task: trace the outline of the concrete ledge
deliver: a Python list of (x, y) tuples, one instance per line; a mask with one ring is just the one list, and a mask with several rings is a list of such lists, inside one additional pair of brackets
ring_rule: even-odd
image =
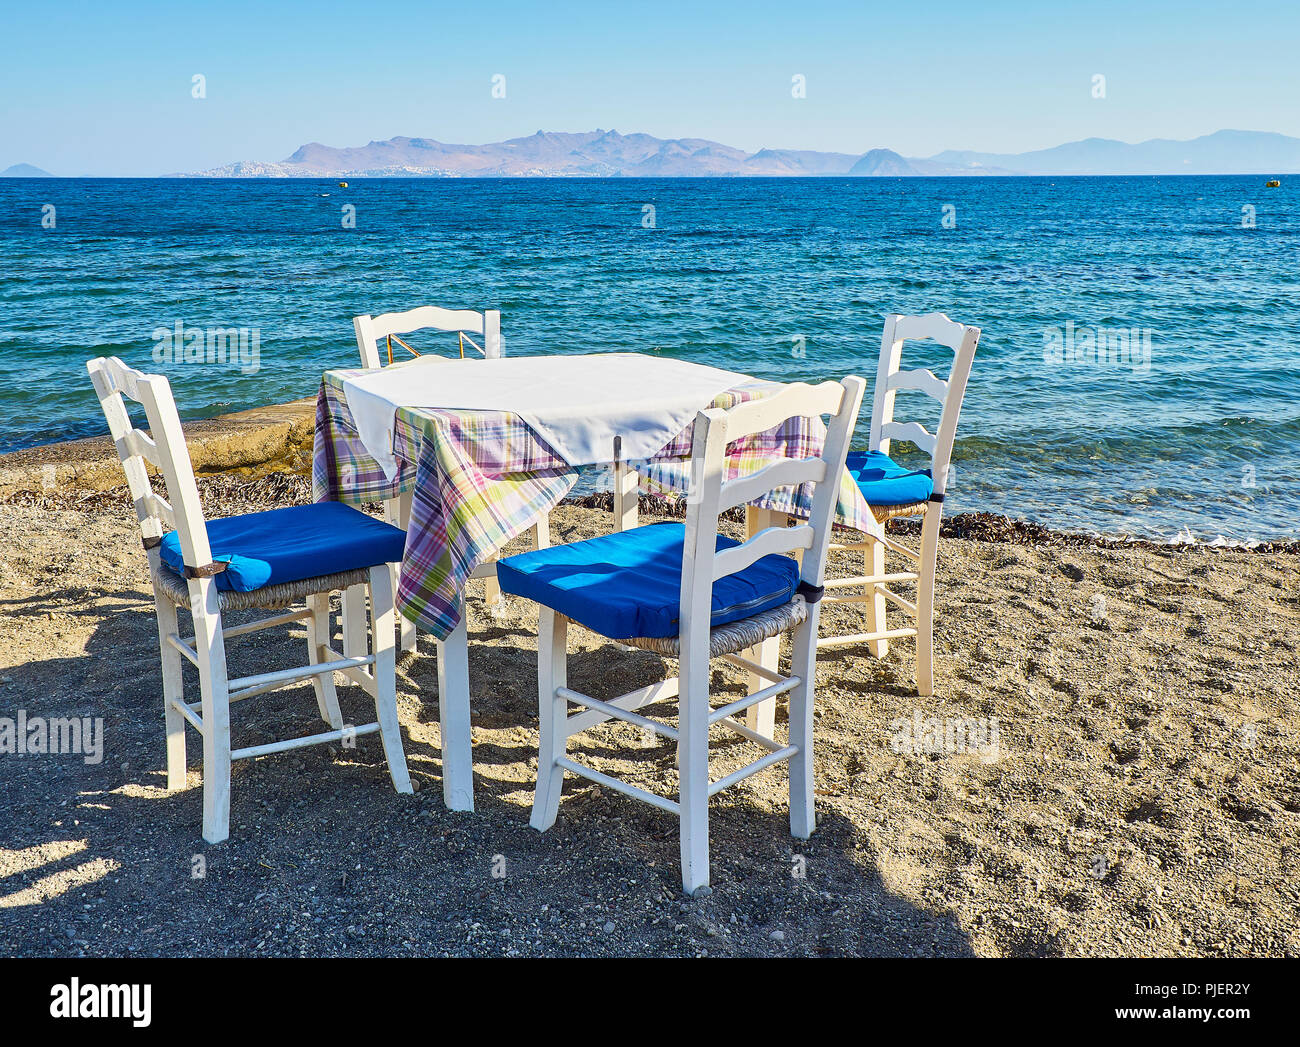
[[(197, 474), (233, 473), (254, 477), (277, 471), (306, 472), (310, 470), (316, 399), (303, 399), (183, 424), (191, 458)], [(71, 490), (100, 491), (125, 485), (125, 477), (111, 441), (105, 436), (41, 446), (0, 455), (0, 497), (26, 491), (39, 492)]]

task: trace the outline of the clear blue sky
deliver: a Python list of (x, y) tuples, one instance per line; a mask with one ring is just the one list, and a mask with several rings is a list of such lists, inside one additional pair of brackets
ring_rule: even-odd
[[(1300, 4), (1252, 3), (967, 0), (678, 2), (461, 0), (457, 3), (313, 0), (307, 3), (122, 0), (98, 4), (4, 0), (0, 12), (0, 167), (27, 161), (57, 174), (150, 175), (207, 168), (240, 159), (279, 160), (307, 141), (350, 146), (402, 134), (478, 144), (548, 130), (618, 129), (671, 137), (705, 137), (751, 150), (765, 146), (861, 152), (878, 146), (921, 157), (950, 147), (1015, 152), (1094, 135), (1133, 141), (1154, 137), (1187, 138), (1229, 127), (1300, 135)], [(807, 76), (807, 98), (791, 98), (791, 75)], [(507, 98), (490, 97), (491, 76), (506, 75)], [(191, 98), (191, 76), (206, 76), (207, 98)], [(1095, 72), (1107, 76), (1105, 100), (1090, 95)]]

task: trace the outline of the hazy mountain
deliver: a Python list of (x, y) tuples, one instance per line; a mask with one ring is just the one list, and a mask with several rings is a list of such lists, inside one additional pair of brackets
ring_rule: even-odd
[(754, 173), (760, 169), (762, 174), (806, 175), (845, 175), (858, 158), (852, 154), (819, 152), (804, 150), (785, 150), (763, 149), (750, 156), (747, 162), (749, 169), (744, 173)]
[(20, 163), (11, 166), (0, 172), (0, 177), (29, 178), (44, 177), (54, 177), (47, 172), (30, 164)]
[(337, 148), (313, 142), (302, 146), (283, 162), (243, 161), (199, 173), (203, 177), (536, 177), (835, 176), (892, 177), (1004, 175), (1284, 173), (1300, 171), (1300, 140), (1273, 133), (1224, 130), (1189, 141), (1157, 139), (1135, 144), (1094, 138), (1016, 155), (949, 150), (928, 158), (908, 158), (888, 149), (873, 149), (859, 155), (801, 150), (762, 149), (753, 153), (704, 139), (665, 139), (601, 129), (579, 133), (544, 132), (503, 142), (477, 145), (443, 143), (433, 139), (400, 137), (356, 147)]
[[(614, 130), (599, 130), (579, 133), (539, 132), (531, 136), (483, 145), (450, 144), (431, 139), (399, 137), (358, 147), (336, 148), (313, 142), (303, 146), (282, 162), (243, 161), (200, 173), (203, 177), (333, 177), (433, 176), (456, 177), (599, 176), (658, 177), (721, 176), (808, 176), (849, 174), (860, 160), (860, 155), (802, 150), (762, 149), (754, 153), (705, 139), (660, 139), (644, 134), (623, 135)], [(928, 169), (917, 172), (900, 158), (902, 174), (966, 174), (960, 166), (931, 161), (914, 161)]]
[(1092, 138), (1042, 150), (1016, 154), (999, 154), (964, 151), (944, 151), (929, 159), (947, 165), (980, 165), (1007, 168), (1026, 174), (1054, 175), (1077, 174), (1081, 175), (1104, 174), (1135, 175), (1162, 174), (1289, 173), (1300, 172), (1300, 139), (1267, 132), (1223, 130), (1187, 141), (1155, 139), (1133, 144), (1106, 139)]
[(854, 163), (847, 173), (854, 176), (897, 177), (915, 177), (921, 173), (898, 153), (885, 149), (874, 149), (869, 151)]

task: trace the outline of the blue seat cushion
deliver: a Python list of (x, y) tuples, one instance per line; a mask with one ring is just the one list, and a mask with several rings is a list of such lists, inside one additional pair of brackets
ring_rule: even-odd
[(847, 457), (846, 466), (868, 505), (886, 507), (914, 504), (928, 500), (933, 491), (933, 482), (929, 470), (908, 470), (881, 452), (851, 452)]
[[(661, 523), (512, 556), (498, 561), (498, 580), (503, 591), (532, 599), (603, 635), (614, 639), (676, 636), (679, 632), (679, 608), (685, 526), (679, 523)], [(795, 559), (773, 553), (760, 559), (744, 570), (715, 581), (712, 592), (711, 626), (743, 619), (791, 601), (799, 583), (799, 567)], [(719, 534), (716, 547), (720, 551), (741, 543)]]
[[(248, 592), (267, 586), (401, 561), (405, 543), (405, 532), (340, 502), (323, 502), (315, 504), (289, 507), (207, 521), (207, 532), (214, 562), (226, 562), (227, 568), (213, 577), (218, 589)], [(164, 535), (160, 548), (163, 565), (183, 575), (184, 563), (177, 531)]]

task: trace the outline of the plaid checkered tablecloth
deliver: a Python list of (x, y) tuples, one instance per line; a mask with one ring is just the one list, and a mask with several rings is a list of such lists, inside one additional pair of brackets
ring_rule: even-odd
[[(579, 469), (563, 459), (516, 415), (499, 411), (398, 408), (393, 443), (399, 472), (390, 480), (359, 439), (344, 390), (344, 382), (365, 372), (358, 370), (326, 371), (318, 393), (313, 461), (313, 498), (357, 504), (411, 494), (411, 511), (397, 594), (398, 611), (418, 625), (444, 640), (460, 622), (462, 593), (472, 571), (559, 503), (578, 479)], [(749, 474), (782, 457), (806, 458), (820, 453), (825, 432), (822, 420), (791, 419), (779, 427), (728, 446), (726, 479)], [(692, 426), (688, 426), (651, 459), (638, 464), (643, 490), (654, 495), (686, 490), (689, 478)], [(862, 530), (874, 527), (874, 518), (847, 472), (841, 477), (838, 522)], [(782, 488), (754, 503), (757, 507), (806, 516), (811, 504), (811, 487)], [(777, 393), (782, 384), (754, 379), (721, 393), (708, 406), (724, 408)]]

